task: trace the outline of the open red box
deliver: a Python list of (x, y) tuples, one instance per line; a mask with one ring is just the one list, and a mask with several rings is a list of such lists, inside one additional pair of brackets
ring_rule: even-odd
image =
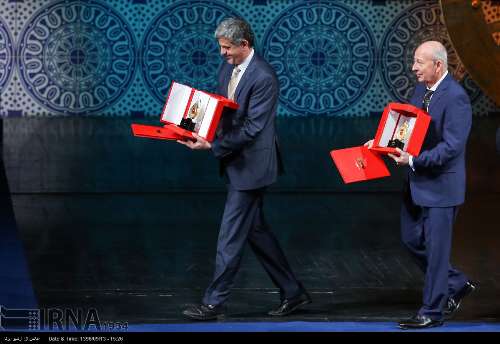
[(335, 150), (330, 152), (332, 158), (340, 173), (345, 184), (349, 183), (385, 177), (391, 175), (379, 154), (371, 151), (367, 147), (361, 146)]
[(167, 99), (160, 118), (161, 122), (166, 123), (163, 127), (137, 124), (131, 124), (132, 129), (134, 136), (168, 140), (189, 139), (193, 138), (193, 132), (204, 138), (206, 141), (212, 142), (224, 108), (238, 109), (238, 104), (233, 101), (222, 96), (201, 91), (185, 85), (173, 81), (171, 85)]
[(425, 111), (409, 104), (389, 103), (384, 110), (374, 140), (372, 147), (369, 149), (363, 146), (332, 150), (330, 154), (345, 183), (381, 178), (391, 175), (380, 155), (391, 153), (397, 154), (396, 148), (390, 146), (392, 142), (411, 155), (416, 156), (419, 154), (429, 126), (431, 118)]
[(413, 156), (418, 156), (420, 152), (431, 118), (425, 111), (410, 104), (389, 103), (384, 110), (374, 139), (373, 146), (369, 149), (385, 154), (391, 153), (396, 154), (396, 148), (391, 146), (391, 141), (395, 145), (399, 144), (401, 149)]

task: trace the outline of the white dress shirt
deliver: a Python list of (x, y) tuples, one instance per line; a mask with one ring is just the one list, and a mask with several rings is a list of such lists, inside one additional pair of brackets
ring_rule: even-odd
[(254, 50), (252, 47), (250, 53), (240, 65), (235, 65), (234, 68), (239, 68), (240, 72), (239, 72), (236, 84), (235, 85), (235, 91), (238, 85), (250, 62), (254, 55)]

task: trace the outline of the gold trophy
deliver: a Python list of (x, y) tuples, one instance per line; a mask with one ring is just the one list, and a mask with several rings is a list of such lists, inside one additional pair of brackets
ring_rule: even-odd
[(200, 113), (201, 107), (200, 100), (199, 100), (194, 104), (192, 105), (189, 111), (188, 116), (190, 118), (194, 121), (196, 118)]
[(408, 119), (401, 124), (396, 132), (394, 139), (393, 139), (388, 142), (388, 147), (398, 148), (403, 149), (408, 136), (409, 128), (409, 124)]
[(200, 115), (201, 111), (201, 101), (199, 98), (190, 108), (188, 112), (187, 117), (182, 119), (180, 126), (181, 127), (185, 129), (190, 131), (194, 131), (196, 123), (197, 123), (196, 118)]

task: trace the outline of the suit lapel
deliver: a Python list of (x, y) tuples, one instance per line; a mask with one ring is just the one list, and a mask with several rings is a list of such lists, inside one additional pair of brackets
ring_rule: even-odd
[(238, 84), (234, 96), (235, 102), (238, 97), (244, 85), (251, 77), (251, 75), (255, 69), (256, 63), (256, 53), (254, 53), (254, 55)]
[(422, 108), (422, 104), (425, 91), (425, 85), (423, 84), (417, 84), (416, 89), (415, 88), (413, 97), (410, 99), (410, 103), (415, 106), (419, 108)]
[(431, 108), (433, 108), (439, 101), (442, 97), (442, 96), (446, 94), (449, 84), (451, 81), (451, 76), (449, 73), (443, 80), (436, 90), (431, 99), (429, 106), (429, 113), (431, 112)]
[(228, 87), (231, 75), (232, 75), (232, 65), (227, 64), (226, 70), (224, 72), (223, 76), (222, 91), (222, 95), (227, 98), (228, 96)]

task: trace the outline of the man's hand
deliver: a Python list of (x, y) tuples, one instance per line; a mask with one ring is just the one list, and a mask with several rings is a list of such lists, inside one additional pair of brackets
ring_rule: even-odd
[(207, 141), (200, 136), (195, 133), (192, 134), (196, 140), (194, 141), (188, 140), (184, 141), (180, 140), (177, 140), (177, 142), (190, 148), (190, 149), (197, 150), (206, 150), (211, 149), (211, 143)]
[(389, 152), (388, 156), (391, 157), (396, 163), (396, 165), (401, 166), (410, 164), (409, 163), (409, 154), (406, 152), (405, 152), (398, 148), (396, 148), (396, 151), (399, 155), (390, 154)]
[(373, 146), (374, 139), (372, 139), (368, 141), (364, 144), (365, 147), (370, 148)]

